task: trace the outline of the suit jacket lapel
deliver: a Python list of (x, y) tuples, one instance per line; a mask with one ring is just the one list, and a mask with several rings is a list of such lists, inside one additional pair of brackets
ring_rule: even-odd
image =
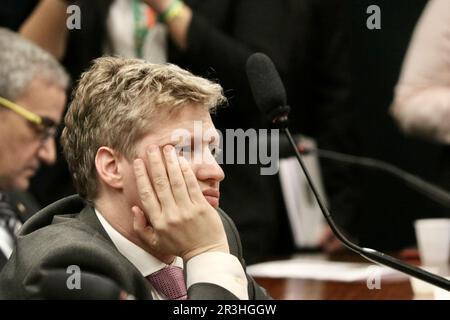
[(105, 239), (115, 248), (115, 247), (112, 241), (106, 231), (103, 227), (98, 219), (94, 209), (91, 205), (86, 205), (79, 215), (79, 220), (94, 230), (96, 234)]
[(83, 210), (79, 213), (78, 219), (91, 229), (95, 237), (100, 241), (106, 241), (111, 247), (111, 249), (117, 252), (117, 256), (123, 258), (123, 261), (126, 261), (129, 265), (134, 275), (134, 280), (130, 279), (130, 283), (135, 283), (134, 287), (138, 290), (137, 288), (140, 288), (138, 292), (127, 292), (137, 295), (135, 293), (140, 292), (137, 296), (138, 298), (151, 299), (152, 301), (153, 297), (151, 291), (151, 286), (147, 281), (141, 274), (137, 268), (125, 257), (120, 253), (98, 219), (94, 209), (91, 205), (86, 205)]

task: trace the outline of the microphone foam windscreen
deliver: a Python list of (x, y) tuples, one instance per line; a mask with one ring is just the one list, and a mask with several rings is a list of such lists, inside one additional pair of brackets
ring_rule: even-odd
[(279, 115), (280, 108), (286, 106), (286, 92), (283, 84), (274, 64), (268, 56), (262, 53), (254, 53), (247, 59), (246, 68), (247, 75), (254, 99), (257, 105), (263, 113), (267, 115), (271, 121), (277, 116)]

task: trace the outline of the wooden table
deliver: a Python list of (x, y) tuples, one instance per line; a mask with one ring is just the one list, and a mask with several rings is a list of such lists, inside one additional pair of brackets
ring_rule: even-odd
[[(325, 281), (301, 279), (279, 278), (255, 278), (256, 281), (267, 290), (272, 297), (277, 300), (373, 300), (412, 300), (414, 297), (411, 285), (407, 279), (393, 282), (381, 280), (381, 288), (370, 290), (367, 286), (366, 281), (358, 282), (347, 282)], [(347, 253), (337, 256), (328, 258), (332, 261), (365, 261), (361, 258), (351, 253)]]
[(413, 293), (409, 281), (405, 281), (392, 283), (382, 283), (380, 291), (376, 289), (370, 290), (368, 289), (365, 282), (357, 282), (353, 283), (326, 281), (295, 279), (256, 278), (256, 281), (268, 290), (269, 294), (276, 300), (413, 300)]

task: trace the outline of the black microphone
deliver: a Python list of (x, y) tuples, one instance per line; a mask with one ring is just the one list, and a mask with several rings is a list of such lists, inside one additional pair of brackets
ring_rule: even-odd
[(314, 154), (321, 158), (327, 159), (351, 165), (382, 171), (401, 180), (412, 189), (426, 196), (430, 199), (450, 209), (450, 193), (442, 188), (427, 181), (418, 176), (404, 170), (394, 165), (381, 160), (369, 157), (358, 156), (335, 151), (309, 147), (304, 145), (300, 144), (299, 151), (302, 155)]
[(254, 99), (261, 111), (265, 113), (269, 121), (283, 131), (287, 137), (311, 189), (326, 220), (336, 237), (348, 248), (370, 261), (387, 266), (404, 273), (444, 289), (450, 292), (450, 281), (440, 276), (431, 273), (414, 266), (407, 264), (400, 260), (378, 251), (368, 248), (363, 248), (347, 239), (340, 231), (332, 218), (330, 213), (312, 180), (310, 175), (298, 150), (295, 142), (288, 128), (288, 117), (289, 107), (280, 105), (286, 103), (286, 94), (278, 73), (272, 61), (267, 55), (260, 53), (255, 53), (248, 58), (246, 66), (247, 74)]
[(248, 76), (255, 101), (257, 105), (263, 113), (274, 124), (285, 123), (287, 127), (288, 115), (290, 108), (287, 104), (287, 101), (285, 88), (272, 61), (265, 55), (260, 53), (254, 53), (247, 61), (246, 71)]
[(55, 269), (42, 272), (42, 275), (36, 286), (37, 288), (38, 294), (41, 299), (58, 300), (136, 300), (133, 296), (120, 289), (118, 285), (110, 279), (96, 274), (85, 272), (80, 272), (79, 287), (73, 286), (73, 289), (69, 283), (69, 277), (74, 276), (61, 269)]

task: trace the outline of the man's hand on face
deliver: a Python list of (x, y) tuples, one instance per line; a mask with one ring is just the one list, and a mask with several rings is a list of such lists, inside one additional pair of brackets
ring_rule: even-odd
[(151, 249), (159, 253), (179, 256), (185, 261), (202, 253), (215, 251), (229, 253), (229, 249), (227, 239), (223, 225), (218, 213), (207, 201), (203, 195), (195, 175), (186, 159), (182, 157), (177, 157), (174, 146), (167, 145), (163, 149), (163, 157), (157, 146), (151, 146), (147, 153), (148, 166), (152, 169), (149, 175), (144, 162), (141, 158), (134, 161), (134, 169), (137, 182), (138, 192), (144, 208), (133, 207), (134, 219), (134, 230), (144, 243)]

